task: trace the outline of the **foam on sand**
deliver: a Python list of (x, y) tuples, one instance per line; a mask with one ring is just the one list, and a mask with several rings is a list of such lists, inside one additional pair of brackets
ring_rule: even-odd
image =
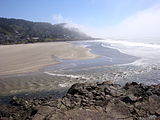
[(59, 76), (63, 77), (76, 78), (88, 79), (88, 78), (81, 76), (77, 75), (73, 75), (63, 74), (56, 74), (58, 73), (54, 74), (56, 73), (44, 72), (46, 74), (54, 76)]

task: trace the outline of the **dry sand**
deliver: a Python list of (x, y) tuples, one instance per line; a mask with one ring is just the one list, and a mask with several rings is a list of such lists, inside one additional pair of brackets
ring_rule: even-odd
[(4, 75), (20, 73), (31, 72), (37, 71), (45, 66), (58, 63), (60, 62), (53, 58), (53, 56), (55, 56), (61, 59), (92, 59), (96, 57), (97, 56), (89, 52), (89, 49), (77, 46), (74, 45), (69, 43), (63, 42), (51, 42), (49, 43), (39, 43), (31, 44), (11, 45), (4, 45), (0, 46), (0, 75)]

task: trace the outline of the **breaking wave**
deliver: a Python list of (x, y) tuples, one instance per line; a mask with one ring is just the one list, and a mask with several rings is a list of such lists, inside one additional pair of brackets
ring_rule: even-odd
[(137, 42), (133, 42), (118, 40), (112, 40), (108, 39), (106, 40), (102, 40), (100, 41), (102, 46), (102, 47), (106, 47), (116, 49), (123, 53), (124, 53), (135, 56), (140, 57), (141, 57), (141, 59), (133, 63), (134, 64), (138, 65), (143, 64), (145, 64), (160, 63), (159, 60), (160, 62), (160, 44), (156, 44)]

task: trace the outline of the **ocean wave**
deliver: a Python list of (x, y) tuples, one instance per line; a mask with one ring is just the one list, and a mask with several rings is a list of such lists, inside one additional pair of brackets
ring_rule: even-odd
[(149, 43), (135, 42), (126, 41), (120, 40), (101, 40), (101, 42), (115, 44), (121, 44), (126, 46), (130, 46), (141, 47), (156, 48), (160, 48), (160, 44)]
[(114, 40), (102, 40), (98, 42), (101, 42), (101, 46), (104, 47), (109, 48), (116, 49), (122, 53), (124, 53), (130, 55), (136, 56), (142, 58), (130, 64), (135, 65), (140, 65), (156, 63), (160, 63), (159, 60), (160, 62), (160, 44), (154, 44), (146, 43), (136, 42), (124, 41), (116, 40), (118, 41)]

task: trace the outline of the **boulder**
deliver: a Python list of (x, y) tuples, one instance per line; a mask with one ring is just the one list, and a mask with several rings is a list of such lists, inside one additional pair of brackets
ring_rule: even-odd
[(51, 120), (67, 120), (65, 119), (82, 120), (86, 119), (89, 120), (116, 120), (120, 119), (127, 120), (160, 120), (160, 85), (154, 85), (148, 86), (143, 84), (139, 84), (135, 82), (129, 83), (121, 87), (120, 85), (109, 82), (105, 82), (101, 83), (97, 82), (95, 83), (77, 83), (71, 86), (67, 93), (61, 99), (55, 100), (51, 98), (31, 99), (27, 99), (14, 97), (11, 101), (12, 106), (8, 107), (0, 106), (0, 118), (7, 119), (13, 118), (13, 120), (19, 119), (24, 120), (22, 119), (44, 120), (42, 119)]

